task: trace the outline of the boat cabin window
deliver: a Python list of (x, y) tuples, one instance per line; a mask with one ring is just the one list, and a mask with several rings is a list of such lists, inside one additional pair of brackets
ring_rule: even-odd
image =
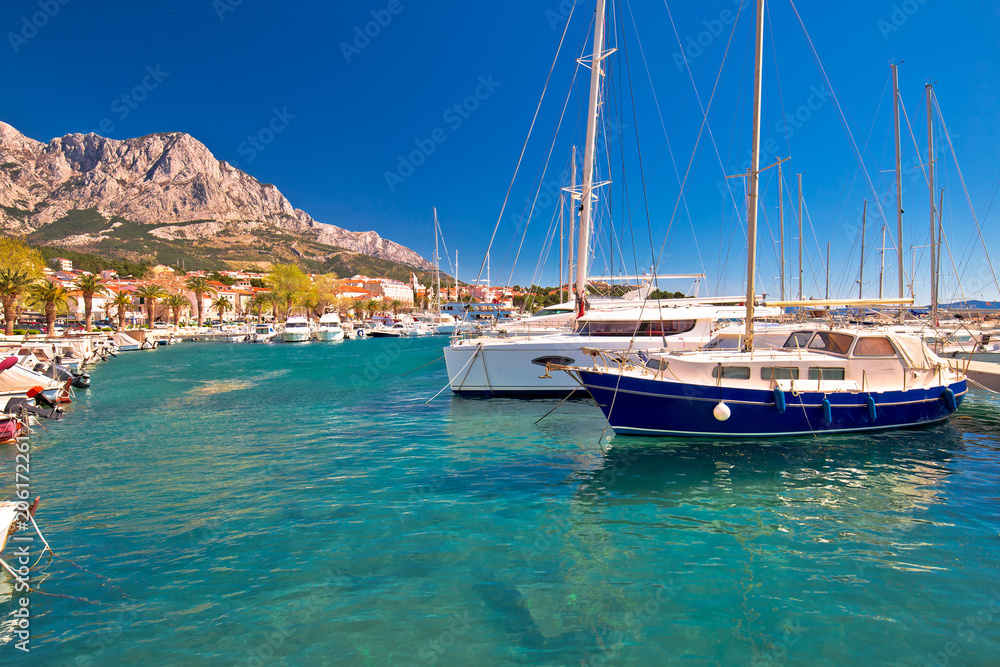
[(803, 349), (805, 348), (812, 333), (811, 331), (802, 331), (791, 334), (782, 347), (797, 349)]
[(645, 321), (641, 322), (629, 321), (595, 321), (585, 322), (579, 330), (579, 334), (594, 336), (621, 336), (626, 337), (669, 336), (683, 333), (693, 330), (696, 324), (696, 320), (668, 320), (664, 321)]
[(668, 363), (666, 360), (658, 358), (652, 358), (647, 361), (645, 365), (648, 368), (659, 371), (667, 369)]
[(574, 310), (566, 308), (545, 308), (538, 311), (534, 316), (541, 316), (556, 315), (573, 313)]
[(703, 347), (704, 350), (735, 350), (740, 349), (741, 337), (737, 336), (730, 337), (728, 336), (720, 336), (712, 340)]
[(809, 380), (845, 380), (845, 368), (817, 367), (811, 367), (809, 370)]
[(721, 378), (726, 379), (735, 379), (746, 380), (750, 378), (750, 368), (743, 366), (716, 366), (713, 370), (713, 378), (717, 379)]
[(896, 356), (896, 351), (889, 339), (885, 337), (863, 337), (859, 338), (854, 350), (854, 356), (874, 357), (875, 356)]
[(799, 369), (796, 367), (761, 367), (761, 380), (794, 380), (799, 379)]
[(850, 349), (855, 337), (850, 335), (826, 331), (821, 331), (816, 333), (812, 340), (808, 345), (808, 349), (812, 350), (829, 352), (835, 354), (846, 355)]

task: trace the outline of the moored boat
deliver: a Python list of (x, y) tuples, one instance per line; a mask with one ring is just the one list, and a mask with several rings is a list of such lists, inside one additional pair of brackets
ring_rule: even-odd
[(620, 362), (595, 349), (587, 350), (596, 362), (591, 366), (563, 367), (586, 387), (608, 419), (609, 426), (618, 434), (701, 437), (766, 437), (877, 430), (924, 425), (942, 421), (958, 408), (967, 392), (965, 376), (951, 369), (918, 338), (895, 334), (862, 334), (848, 330), (803, 330), (792, 333), (781, 349), (747, 352), (727, 350), (651, 355), (644, 365)]
[(345, 336), (344, 328), (342, 326), (339, 314), (335, 312), (327, 312), (322, 315), (319, 320), (319, 325), (316, 334), (317, 340), (324, 341), (336, 341), (343, 340)]
[(311, 331), (306, 317), (294, 316), (287, 319), (284, 330), (282, 332), (281, 337), (284, 342), (302, 342), (309, 341), (311, 337)]

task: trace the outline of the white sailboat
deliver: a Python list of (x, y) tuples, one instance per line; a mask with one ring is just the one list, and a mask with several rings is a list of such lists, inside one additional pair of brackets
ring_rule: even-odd
[[(545, 370), (548, 364), (570, 365), (585, 360), (585, 348), (597, 346), (618, 352), (639, 353), (665, 349), (693, 349), (710, 342), (716, 321), (743, 314), (705, 304), (714, 300), (641, 301), (607, 301), (595, 309), (586, 289), (590, 251), (591, 216), (594, 191), (600, 184), (594, 184), (594, 171), (599, 102), (603, 78), (602, 61), (615, 51), (604, 49), (605, 0), (598, 0), (590, 68), (591, 74), (582, 185), (573, 195), (581, 204), (574, 300), (569, 305), (575, 312), (568, 314), (563, 306), (555, 309), (553, 320), (572, 320), (574, 330), (557, 333), (550, 330), (539, 336), (455, 339), (443, 350), (453, 393), (492, 396), (510, 395), (525, 396), (563, 395), (582, 388), (576, 380), (561, 374), (552, 375)], [(717, 303), (739, 302), (743, 297), (722, 297)], [(773, 308), (769, 313), (775, 316), (780, 312)]]

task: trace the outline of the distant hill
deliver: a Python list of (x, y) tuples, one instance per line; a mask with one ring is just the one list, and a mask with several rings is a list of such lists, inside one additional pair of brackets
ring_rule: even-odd
[(113, 140), (93, 134), (70, 134), (45, 144), (26, 137), (9, 125), (0, 121), (0, 227), (5, 233), (26, 235), (31, 243), (71, 248), (102, 256), (164, 264), (184, 263), (191, 268), (222, 268), (246, 263), (295, 262), (315, 270), (326, 266), (338, 273), (368, 266), (373, 273), (381, 261), (428, 270), (430, 263), (414, 251), (379, 236), (375, 231), (355, 232), (319, 222), (292, 206), (273, 184), (262, 184), (246, 173), (214, 157), (207, 147), (186, 133), (155, 134), (128, 140)]
[[(954, 310), (995, 310), (1000, 308), (1000, 301), (966, 300), (968, 301), (960, 301), (947, 304), (940, 304), (938, 308)], [(929, 306), (924, 307), (929, 309)]]

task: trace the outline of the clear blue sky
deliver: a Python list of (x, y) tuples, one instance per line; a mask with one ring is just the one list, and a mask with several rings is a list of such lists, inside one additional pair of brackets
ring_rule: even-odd
[[(317, 219), (355, 230), (373, 229), (430, 257), (433, 246), (431, 208), (437, 205), (448, 248), (461, 253), (461, 276), (471, 280), (479, 269), (564, 26), (571, 0), (513, 0), (503, 3), (404, 0), (365, 2), (170, 1), (8, 0), (1, 11), (0, 75), (5, 92), (0, 118), (42, 142), (72, 132), (96, 131), (118, 139), (165, 131), (188, 131), (218, 156), (279, 187), (292, 203)], [(745, 236), (732, 199), (718, 189), (723, 176), (741, 171), (749, 149), (752, 3), (737, 23), (709, 117), (711, 131), (694, 150), (702, 118), (667, 10), (687, 51), (698, 94), (707, 105), (733, 27), (727, 13), (740, 5), (723, 0), (698, 2), (620, 0), (609, 39), (620, 50), (609, 58), (607, 121), (624, 127), (602, 143), (612, 159), (601, 161), (602, 178), (615, 181), (602, 195), (595, 273), (609, 270), (608, 206), (616, 232), (614, 271), (648, 265), (670, 231), (662, 272), (707, 272), (703, 293), (738, 293), (744, 288)], [(895, 237), (891, 99), (888, 62), (899, 60), (901, 92), (920, 156), (904, 124), (906, 273), (910, 282), (910, 247), (927, 244), (929, 194), (919, 165), (926, 160), (925, 82), (933, 83), (990, 250), (1000, 256), (989, 203), (995, 193), (1000, 143), (1000, 4), (983, 0), (955, 3), (927, 0), (818, 3), (796, 2), (890, 221), (889, 247)], [(861, 201), (869, 200), (865, 295), (877, 295), (883, 218), (790, 2), (774, 0), (768, 9), (763, 133), (775, 149), (765, 160), (792, 155), (782, 168), (790, 188), (802, 171), (806, 221), (804, 293), (823, 296), (825, 243), (832, 242), (832, 295), (857, 294)], [(575, 7), (561, 55), (491, 256), (492, 278), (506, 280), (523, 231), (514, 221), (534, 193), (551, 143), (556, 139), (546, 181), (557, 185), (573, 144), (583, 144), (587, 71), (581, 69), (558, 136), (554, 130), (580, 54), (589, 47), (593, 3), (583, 0)], [(940, 162), (940, 186), (945, 187), (944, 224), (950, 247), (944, 258), (942, 296), (959, 296), (956, 268), (967, 297), (998, 297), (960, 185), (955, 161), (948, 151)], [(762, 175), (760, 289), (778, 294), (776, 170)], [(554, 212), (551, 203), (536, 210), (512, 277), (515, 284), (532, 281)], [(419, 143), (431, 154), (401, 182), (386, 178)], [(793, 201), (786, 206), (788, 273), (797, 274)], [(926, 250), (916, 250), (917, 299), (927, 300), (929, 267)], [(558, 278), (553, 248), (536, 281), (553, 285)], [(680, 181), (694, 154), (684, 202), (670, 227)], [(891, 249), (886, 264), (886, 294), (896, 292), (896, 263)], [(742, 210), (742, 182), (728, 181)], [(120, 99), (145, 83), (141, 101)], [(267, 135), (277, 109), (279, 133)], [(453, 106), (467, 101), (474, 110), (455, 112)], [(662, 285), (687, 290), (689, 282)]]

